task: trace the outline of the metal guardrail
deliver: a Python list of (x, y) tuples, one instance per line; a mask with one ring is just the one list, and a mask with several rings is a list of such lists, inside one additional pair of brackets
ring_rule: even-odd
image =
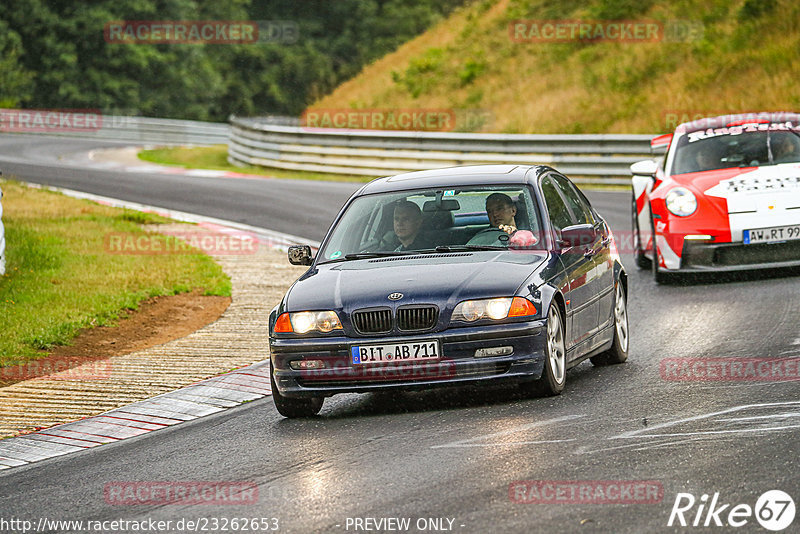
[(197, 121), (109, 115), (99, 115), (100, 128), (58, 128), (40, 129), (34, 128), (9, 130), (19, 133), (26, 133), (72, 137), (122, 141), (145, 145), (155, 144), (200, 145), (227, 144), (229, 136), (230, 126), (225, 123), (216, 123)]
[(458, 165), (511, 163), (551, 165), (578, 182), (588, 183), (629, 184), (629, 166), (636, 161), (653, 157), (650, 148), (651, 135), (590, 134), (586, 135), (492, 134), (359, 130), (329, 130), (301, 127), (297, 119), (285, 119), (282, 124), (274, 117), (265, 119), (232, 117), (228, 161), (236, 165), (251, 165), (293, 170), (372, 176), (383, 176), (405, 172)]

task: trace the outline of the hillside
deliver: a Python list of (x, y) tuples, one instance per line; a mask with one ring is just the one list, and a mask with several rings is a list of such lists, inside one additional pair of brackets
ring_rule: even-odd
[[(458, 109), (462, 115), (489, 117), (483, 124), (459, 130), (516, 133), (647, 133), (667, 131), (683, 119), (741, 111), (800, 109), (800, 87), (795, 76), (800, 70), (800, 3), (793, 0), (766, 2), (762, 0), (679, 0), (672, 2), (648, 0), (599, 0), (565, 1), (557, 5), (547, 0), (478, 0), (453, 13), (449, 18), (362, 70), (360, 74), (314, 104), (313, 108)], [(610, 21), (656, 21), (669, 35), (658, 40), (549, 42), (512, 40), (511, 21), (527, 20), (527, 36), (546, 21), (580, 20), (600, 24), (607, 29)]]

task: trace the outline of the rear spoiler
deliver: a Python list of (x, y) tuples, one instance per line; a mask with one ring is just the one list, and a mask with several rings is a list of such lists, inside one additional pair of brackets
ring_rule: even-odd
[(651, 152), (662, 152), (666, 151), (671, 142), (673, 138), (673, 134), (671, 133), (669, 134), (665, 134), (654, 137), (651, 141)]

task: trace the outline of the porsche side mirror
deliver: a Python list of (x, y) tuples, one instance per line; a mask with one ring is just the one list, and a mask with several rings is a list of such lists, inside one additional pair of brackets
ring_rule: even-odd
[(593, 225), (589, 224), (580, 224), (564, 228), (561, 232), (561, 243), (569, 247), (588, 246), (593, 244), (597, 236), (597, 232)]
[(655, 161), (651, 160), (644, 160), (635, 163), (630, 166), (631, 174), (634, 176), (643, 176), (653, 178), (655, 178), (658, 169), (658, 165)]
[(313, 259), (311, 248), (309, 245), (294, 245), (289, 247), (288, 252), (288, 258), (290, 263), (294, 265), (300, 265), (311, 266)]

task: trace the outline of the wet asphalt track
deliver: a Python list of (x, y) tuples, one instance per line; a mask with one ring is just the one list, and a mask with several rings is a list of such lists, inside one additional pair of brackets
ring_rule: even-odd
[[(0, 519), (101, 520), (173, 520), (207, 518), (279, 518), (280, 532), (367, 532), (354, 527), (354, 518), (410, 518), (411, 533), (427, 518), (444, 518), (438, 531), (473, 532), (657, 532), (661, 531), (764, 532), (752, 516), (744, 527), (666, 527), (677, 493), (718, 495), (719, 504), (731, 504), (721, 515), (723, 523), (734, 504), (754, 505), (763, 492), (777, 488), (800, 500), (797, 452), (800, 448), (800, 382), (752, 380), (733, 382), (674, 381), (662, 379), (660, 362), (666, 358), (783, 358), (800, 356), (800, 277), (791, 272), (769, 273), (744, 279), (712, 277), (682, 285), (657, 286), (624, 255), (630, 278), (631, 357), (625, 365), (597, 369), (586, 361), (568, 373), (566, 391), (557, 398), (525, 399), (508, 389), (441, 391), (393, 396), (343, 395), (328, 399), (319, 418), (289, 421), (279, 417), (269, 398), (142, 437), (0, 473)], [(0, 135), (0, 170), (23, 179), (232, 220), (319, 240), (334, 214), (357, 185), (294, 181), (193, 178), (176, 175), (150, 175), (65, 167), (60, 156), (103, 145), (99, 142)], [(194, 481), (250, 481), (260, 488), (257, 502), (249, 505), (110, 505), (104, 499), (104, 485), (117, 481)], [(509, 485), (520, 480), (565, 481), (653, 481), (663, 486), (663, 496), (652, 504), (511, 503)], [(629, 230), (628, 195), (620, 192), (589, 192), (590, 197), (618, 234)], [(697, 504), (684, 514), (691, 524), (698, 509)], [(799, 519), (786, 532), (797, 531)]]

